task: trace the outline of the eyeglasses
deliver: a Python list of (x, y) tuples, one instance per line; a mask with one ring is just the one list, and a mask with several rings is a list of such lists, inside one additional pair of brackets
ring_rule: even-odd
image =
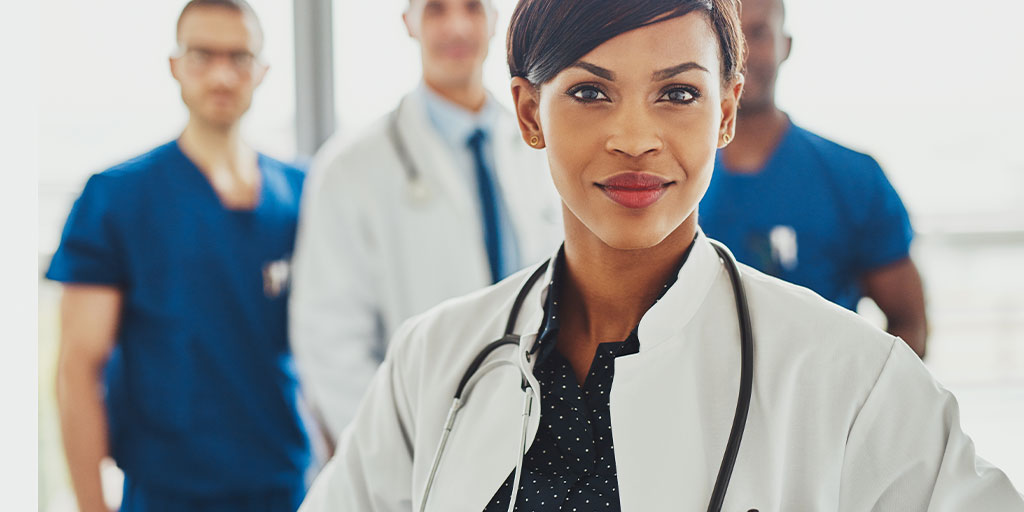
[(213, 50), (213, 49), (193, 47), (185, 50), (179, 55), (188, 67), (197, 72), (207, 72), (215, 62), (222, 59), (226, 60), (232, 69), (241, 75), (250, 75), (260, 61), (255, 55), (247, 50), (229, 51)]

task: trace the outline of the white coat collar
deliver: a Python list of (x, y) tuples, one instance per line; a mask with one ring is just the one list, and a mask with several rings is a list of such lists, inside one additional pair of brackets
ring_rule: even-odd
[[(720, 259), (703, 232), (698, 226), (697, 235), (687, 260), (679, 270), (676, 281), (657, 302), (645, 313), (640, 322), (638, 332), (641, 354), (665, 342), (684, 329), (697, 312), (722, 269)], [(553, 279), (553, 263), (557, 255), (557, 251), (552, 255), (544, 276), (536, 283), (524, 302), (523, 311), (517, 324), (517, 333), (523, 333), (523, 340), (535, 340), (539, 334), (549, 287)]]
[(698, 227), (697, 236), (692, 249), (686, 261), (679, 270), (677, 281), (666, 291), (665, 295), (646, 312), (639, 325), (638, 336), (640, 343), (640, 354), (650, 350), (667, 341), (683, 330), (692, 319), (702, 304), (722, 269), (719, 257), (703, 231)]
[(458, 151), (465, 150), (468, 139), (476, 129), (482, 129), (492, 137), (499, 112), (499, 106), (491, 94), (487, 91), (484, 106), (478, 111), (471, 111), (450, 101), (431, 89), (422, 81), (416, 90), (423, 101), (429, 118), (439, 134), (448, 144), (451, 151)]
[[(479, 217), (474, 188), (459, 171), (448, 144), (429, 119), (425, 87), (418, 87), (403, 98), (398, 116), (398, 127), (402, 138), (406, 143), (417, 171), (428, 181), (436, 181), (446, 200), (450, 202), (463, 214), (475, 220)], [(526, 182), (519, 175), (523, 170), (517, 158), (516, 149), (526, 145), (521, 141), (517, 126), (511, 113), (490, 97), (492, 112), (492, 130), (495, 171), (502, 189), (508, 196), (509, 200), (538, 192), (521, 188)], [(524, 218), (525, 213), (522, 208), (511, 208), (512, 219), (515, 226), (520, 227), (528, 224)]]
[[(522, 311), (516, 322), (516, 327), (514, 332), (521, 335), (521, 345), (527, 349), (532, 348), (532, 344), (537, 338), (543, 322), (546, 300), (554, 275), (554, 263), (557, 257), (558, 249), (547, 260), (547, 267), (541, 278), (535, 283), (523, 302)], [(526, 283), (525, 277), (522, 283)], [(527, 276), (533, 273), (529, 272)]]

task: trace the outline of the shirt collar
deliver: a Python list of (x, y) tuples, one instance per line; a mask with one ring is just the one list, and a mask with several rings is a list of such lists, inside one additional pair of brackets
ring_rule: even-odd
[[(552, 261), (551, 278), (548, 284), (544, 307), (544, 316), (537, 341), (533, 348), (537, 353), (537, 365), (547, 359), (555, 349), (558, 331), (560, 326), (559, 301), (562, 294), (565, 271), (564, 243)], [(698, 232), (680, 259), (659, 293), (654, 304), (661, 300), (677, 280), (681, 269), (687, 260), (693, 248), (700, 233)], [(629, 338), (636, 339), (638, 335), (639, 323), (631, 332)]]
[(421, 82), (418, 89), (425, 105), (428, 117), (442, 139), (454, 149), (465, 149), (468, 138), (477, 129), (482, 129), (486, 132), (491, 132), (499, 112), (494, 98), (488, 93), (483, 108), (477, 112), (473, 112), (444, 98), (429, 88), (425, 83)]

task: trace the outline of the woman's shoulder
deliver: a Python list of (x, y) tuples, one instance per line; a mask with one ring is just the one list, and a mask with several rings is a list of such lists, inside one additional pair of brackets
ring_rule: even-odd
[(789, 361), (803, 361), (825, 368), (838, 364), (873, 377), (877, 375), (898, 339), (854, 312), (830, 302), (811, 290), (764, 274), (745, 266), (742, 271), (750, 304), (751, 316), (759, 345), (763, 347), (760, 352), (769, 357), (776, 355)]
[(829, 302), (812, 291), (751, 270), (744, 272), (755, 339), (755, 370), (762, 385), (761, 391), (771, 402), (796, 406), (793, 415), (808, 414), (835, 427), (837, 432), (845, 431), (852, 423), (868, 398), (901, 341), (853, 312)]

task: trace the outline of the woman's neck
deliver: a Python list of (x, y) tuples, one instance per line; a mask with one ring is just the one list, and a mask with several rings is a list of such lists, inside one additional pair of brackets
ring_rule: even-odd
[(696, 233), (696, 214), (692, 215), (662, 242), (649, 249), (623, 250), (612, 248), (599, 239), (570, 214), (567, 218), (565, 251), (566, 273), (561, 300), (560, 330), (568, 329), (571, 336), (566, 336), (565, 343), (593, 347), (602, 342), (624, 340), (660, 295), (664, 285), (678, 268), (679, 262), (690, 245)]

